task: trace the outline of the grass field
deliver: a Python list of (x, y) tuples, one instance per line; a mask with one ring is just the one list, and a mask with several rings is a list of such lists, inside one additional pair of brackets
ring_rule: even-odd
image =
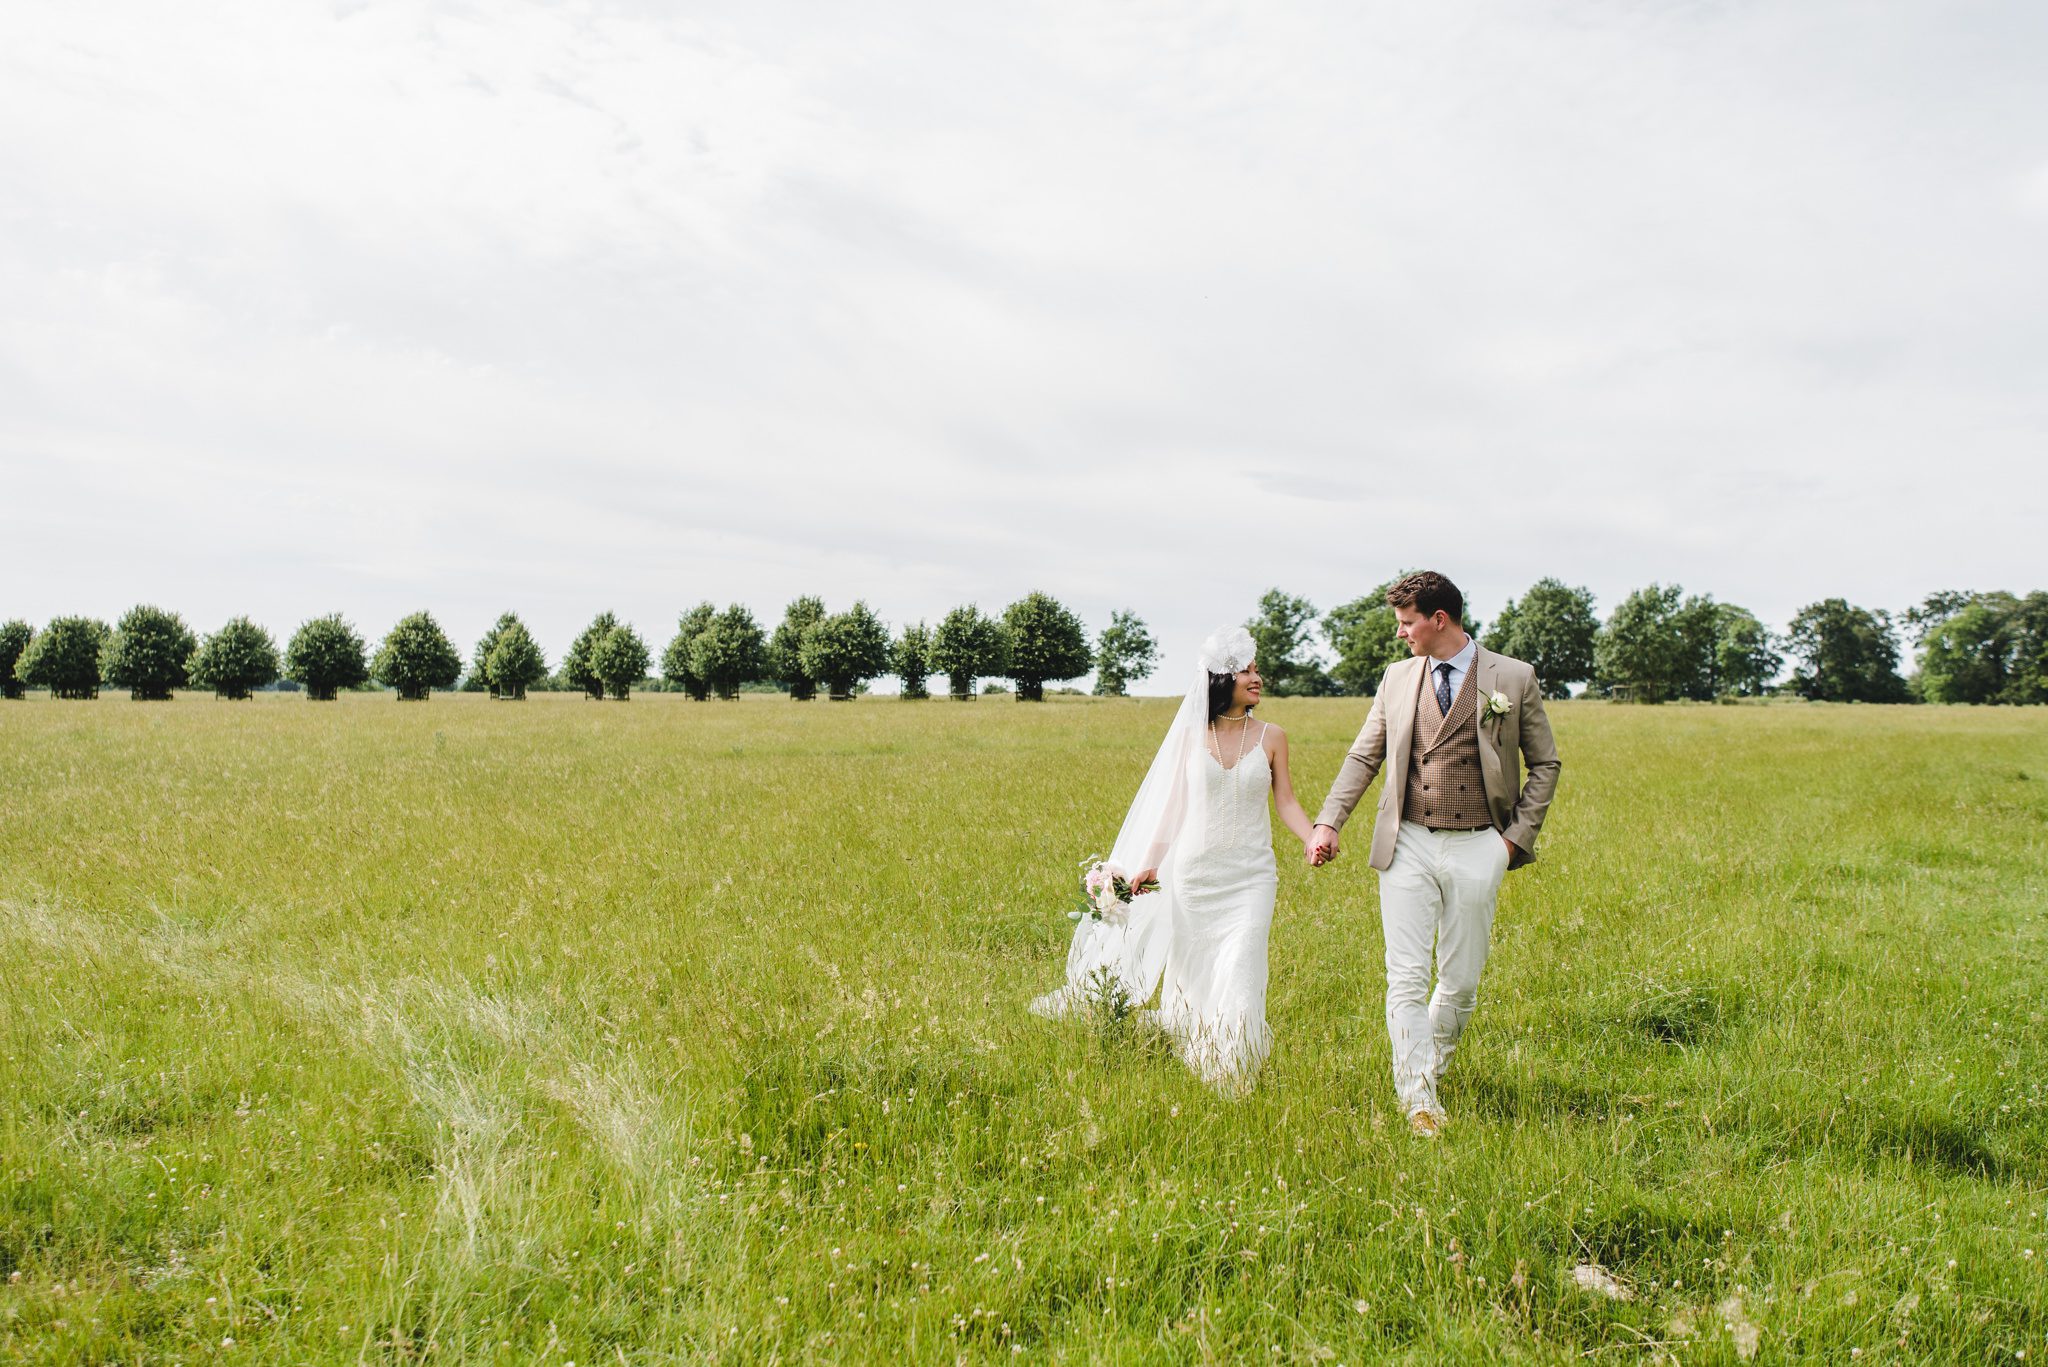
[[(1358, 826), (1340, 863), (1311, 873), (1284, 846), (1270, 1005), (1276, 1051), (1248, 1100), (1214, 1098), (1128, 1024), (1047, 1025), (1023, 1009), (1061, 973), (1076, 859), (1104, 848), (1171, 712), (1171, 702), (701, 704), (659, 694), (630, 702), (344, 699), (0, 704), (0, 1357), (57, 1362), (882, 1360), (1478, 1361), (1486, 1358), (2007, 1362), (2048, 1357), (2048, 714), (2035, 710), (1556, 706), (1564, 775), (1537, 867), (1509, 877), (1480, 1008), (1445, 1090), (1452, 1128), (1434, 1147), (1407, 1135), (1387, 1078), (1375, 888)], [(1365, 711), (1362, 701), (1278, 701), (1263, 710), (1293, 734), (1298, 781), (1312, 810)], [(1626, 1299), (1579, 1288), (1573, 1267), (1601, 1265)]]

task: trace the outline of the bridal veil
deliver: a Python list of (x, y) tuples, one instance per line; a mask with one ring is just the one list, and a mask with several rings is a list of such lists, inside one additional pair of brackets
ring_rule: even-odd
[(1121, 825), (1109, 857), (1128, 877), (1153, 866), (1159, 869), (1160, 892), (1134, 897), (1123, 925), (1084, 917), (1077, 923), (1061, 988), (1031, 1001), (1031, 1011), (1055, 1018), (1085, 1007), (1114, 986), (1134, 1008), (1148, 1001), (1158, 986), (1170, 946), (1177, 899), (1176, 853), (1204, 847), (1204, 804), (1189, 801), (1190, 766), (1205, 745), (1210, 674), (1235, 673), (1253, 664), (1256, 643), (1242, 626), (1212, 632), (1198, 653), (1189, 687)]

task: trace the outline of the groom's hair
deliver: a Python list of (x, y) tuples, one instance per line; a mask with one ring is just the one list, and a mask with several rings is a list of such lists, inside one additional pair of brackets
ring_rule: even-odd
[(1455, 624), (1463, 621), (1464, 601), (1461, 592), (1447, 577), (1434, 571), (1421, 571), (1406, 575), (1388, 590), (1385, 601), (1391, 606), (1410, 608), (1426, 618), (1441, 609)]

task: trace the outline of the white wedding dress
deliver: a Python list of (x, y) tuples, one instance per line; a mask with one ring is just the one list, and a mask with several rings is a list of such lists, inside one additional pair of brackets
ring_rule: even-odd
[(1185, 1062), (1201, 1079), (1227, 1092), (1248, 1087), (1270, 1050), (1271, 1034), (1264, 1014), (1268, 981), (1268, 939), (1278, 882), (1268, 814), (1273, 775), (1264, 747), (1265, 723), (1253, 720), (1212, 732), (1207, 724), (1209, 680), (1213, 673), (1235, 673), (1251, 663), (1255, 646), (1240, 627), (1215, 633), (1203, 646), (1191, 684), (1112, 846), (1111, 862), (1126, 873), (1157, 867), (1161, 891), (1134, 899), (1123, 922), (1081, 919), (1071, 941), (1064, 986), (1031, 1002), (1034, 1013), (1054, 1018), (1092, 1009), (1112, 990), (1130, 1004), (1147, 1003), (1158, 990), (1159, 1006), (1145, 1017), (1173, 1037)]
[(1247, 1085), (1266, 1059), (1272, 1038), (1265, 1014), (1268, 979), (1268, 939), (1275, 905), (1277, 875), (1268, 808), (1273, 773), (1263, 745), (1265, 722), (1250, 721), (1252, 736), (1230, 737), (1224, 725), (1217, 742), (1231, 762), (1227, 767), (1205, 744), (1189, 756), (1188, 794), (1201, 819), (1181, 823), (1192, 842), (1175, 841), (1170, 856), (1177, 887), (1155, 1021), (1174, 1037), (1188, 1066), (1205, 1081), (1218, 1086)]

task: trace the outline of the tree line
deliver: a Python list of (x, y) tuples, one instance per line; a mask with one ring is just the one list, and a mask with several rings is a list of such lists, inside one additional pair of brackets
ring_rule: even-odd
[[(1578, 684), (1587, 696), (1650, 703), (1788, 694), (1817, 701), (2048, 704), (2048, 592), (1941, 592), (1899, 616), (1830, 598), (1804, 606), (1779, 634), (1744, 607), (1655, 582), (1629, 594), (1602, 620), (1590, 590), (1545, 577), (1505, 606), (1489, 626), (1466, 613), (1464, 625), (1487, 648), (1531, 662), (1549, 697), (1564, 697)], [(1384, 596), (1398, 576), (1359, 598), (1320, 614), (1308, 600), (1274, 589), (1264, 596), (1249, 628), (1258, 645), (1261, 670), (1274, 694), (1370, 694), (1387, 666), (1407, 654)], [(1914, 645), (1916, 669), (1902, 676), (1901, 630)]]
[(876, 678), (894, 674), (908, 700), (929, 697), (928, 680), (942, 677), (952, 698), (971, 700), (982, 678), (1007, 678), (1020, 701), (1042, 701), (1046, 686), (1095, 673), (1097, 694), (1120, 696), (1155, 669), (1160, 651), (1144, 621), (1120, 610), (1092, 641), (1081, 619), (1051, 596), (1034, 591), (993, 616), (970, 604), (952, 610), (934, 627), (920, 621), (893, 633), (863, 601), (835, 614), (816, 596), (796, 598), (771, 633), (741, 604), (719, 610), (707, 601), (683, 613), (659, 660), (660, 680), (649, 675), (656, 661), (641, 634), (610, 611), (601, 613), (575, 638), (555, 670), (517, 613), (504, 613), (477, 643), (468, 664), (430, 613), (416, 612), (397, 622), (374, 651), (339, 613), (309, 619), (281, 650), (267, 629), (241, 616), (201, 639), (176, 612), (139, 604), (113, 625), (81, 616), (57, 617), (38, 631), (19, 619), (0, 625), (0, 690), (13, 699), (38, 686), (63, 699), (95, 699), (103, 686), (126, 688), (135, 700), (167, 700), (177, 688), (211, 688), (222, 699), (247, 699), (253, 692), (287, 680), (318, 702), (372, 684), (394, 690), (400, 700), (426, 700), (433, 691), (468, 687), (505, 700), (522, 700), (530, 690), (580, 691), (593, 700), (628, 700), (633, 690), (653, 684), (700, 700), (736, 698), (745, 689), (772, 685), (799, 700), (852, 698)]
[[(1080, 618), (1051, 596), (1034, 591), (996, 615), (958, 606), (932, 627), (921, 621), (893, 633), (863, 601), (834, 614), (819, 597), (798, 597), (771, 632), (745, 606), (702, 603), (682, 614), (658, 661), (635, 628), (602, 612), (574, 639), (555, 670), (520, 617), (508, 611), (478, 640), (468, 665), (429, 612), (412, 613), (393, 626), (374, 651), (339, 613), (307, 620), (281, 651), (267, 629), (241, 616), (201, 639), (173, 611), (138, 605), (111, 627), (91, 617), (59, 617), (38, 631), (19, 619), (0, 625), (0, 692), (17, 699), (27, 687), (46, 687), (58, 698), (94, 698), (103, 685), (126, 689), (137, 699), (168, 699), (174, 689), (198, 687), (235, 700), (287, 679), (317, 701), (375, 683), (410, 701), (460, 686), (515, 701), (531, 690), (580, 691), (592, 699), (624, 700), (650, 685), (706, 700), (771, 687), (798, 699), (850, 699), (882, 675), (898, 677), (905, 699), (927, 698), (936, 678), (954, 699), (972, 699), (982, 679), (1007, 679), (1019, 701), (1041, 701), (1046, 687), (1094, 673), (1098, 695), (1121, 696), (1158, 666), (1159, 648), (1143, 619), (1121, 610), (1092, 639)], [(1821, 701), (2048, 704), (2048, 593), (1941, 591), (1898, 616), (1832, 598), (1809, 604), (1778, 634), (1741, 606), (1657, 583), (1633, 591), (1602, 620), (1590, 590), (1545, 577), (1505, 606), (1489, 626), (1466, 613), (1465, 626), (1488, 648), (1529, 661), (1554, 698), (1581, 684), (1587, 696), (1652, 703), (1786, 693)], [(1370, 695), (1387, 666), (1407, 654), (1384, 596), (1395, 579), (1324, 613), (1306, 599), (1272, 589), (1248, 624), (1273, 695)], [(1913, 645), (1915, 669), (1902, 676), (1902, 630)]]

